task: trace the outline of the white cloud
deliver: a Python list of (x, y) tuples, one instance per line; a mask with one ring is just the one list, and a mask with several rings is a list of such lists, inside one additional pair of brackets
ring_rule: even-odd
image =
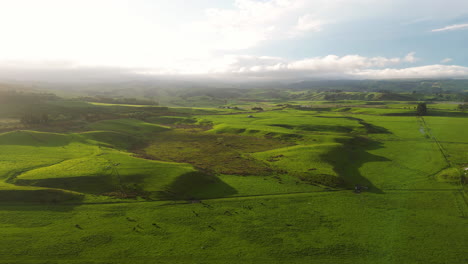
[(448, 63), (454, 60), (451, 58), (446, 58), (442, 60), (441, 59), (441, 63)]
[(284, 38), (290, 30), (292, 22), (307, 1), (279, 0), (259, 1), (253, 0), (236, 0), (234, 3), (234, 8), (212, 8), (205, 11), (205, 17), (199, 21), (185, 26), (185, 32), (192, 36), (195, 41), (198, 39), (203, 40), (210, 50), (238, 50), (252, 48), (267, 40)]
[(74, 81), (124, 80), (149, 77), (178, 79), (183, 78), (187, 79), (203, 77), (216, 78), (223, 78), (227, 80), (280, 80), (305, 79), (309, 78), (316, 79), (383, 79), (406, 78), (468, 78), (468, 67), (452, 65), (431, 65), (403, 68), (398, 68), (399, 65), (405, 65), (407, 56), (391, 58), (383, 57), (368, 57), (356, 55), (350, 55), (342, 56), (332, 55), (295, 60), (290, 60), (278, 57), (238, 55), (227, 55), (220, 57), (213, 57), (208, 60), (195, 60), (182, 62), (158, 68), (125, 68), (85, 67), (68, 62), (46, 62), (31, 66), (31, 63), (19, 62), (0, 63), (0, 78), (19, 79), (23, 80)]
[(412, 52), (408, 54), (403, 58), (403, 61), (411, 63), (417, 62), (416, 61), (419, 59), (414, 56), (415, 54), (415, 52)]
[(350, 73), (364, 69), (373, 68), (380, 68), (397, 65), (405, 61), (405, 58), (367, 57), (356, 55), (336, 56), (338, 55), (328, 55), (328, 56), (309, 58), (291, 61), (276, 57), (265, 57), (243, 56), (232, 56), (230, 62), (227, 67), (224, 67), (225, 72), (247, 73), (270, 72), (291, 72), (314, 73)]
[(202, 62), (193, 62), (193, 65), (184, 64), (185, 68), (176, 68), (169, 72), (165, 71), (160, 73), (157, 69), (151, 73), (157, 75), (163, 74), (188, 75), (199, 75), (233, 77), (251, 78), (274, 79), (309, 78), (329, 78), (333, 79), (340, 78), (372, 78), (376, 79), (395, 78), (415, 78), (468, 77), (468, 68), (459, 66), (433, 65), (400, 69), (395, 67), (402, 64), (415, 61), (414, 52), (401, 57), (388, 58), (386, 57), (368, 57), (357, 55), (349, 55), (343, 56), (331, 55), (319, 57), (307, 58), (299, 60), (289, 60), (278, 57), (235, 55), (229, 55), (221, 58), (215, 57), (210, 60)]
[(468, 29), (468, 23), (466, 24), (457, 24), (444, 27), (443, 28), (433, 29), (432, 32), (433, 32), (450, 31), (466, 29)]
[(323, 25), (327, 23), (325, 20), (319, 19), (310, 14), (306, 14), (306, 15), (299, 17), (295, 26), (292, 30), (291, 36), (295, 37), (300, 36), (306, 33), (311, 32), (317, 32), (322, 31), (323, 27)]
[[(343, 68), (353, 64), (358, 69), (377, 67), (386, 67), (403, 62), (413, 63), (417, 60), (412, 52), (403, 58), (367, 58), (354, 55), (339, 57), (333, 55), (299, 60), (295, 62), (279, 58), (265, 57), (252, 58), (229, 56), (234, 53), (243, 54), (256, 47), (256, 53), (261, 53), (264, 42), (293, 37), (299, 37), (319, 31), (328, 31), (328, 24), (338, 25), (358, 20), (362, 22), (371, 18), (407, 21), (422, 17), (437, 17), (443, 19), (456, 16), (468, 9), (468, 1), (453, 0), (437, 1), (426, 4), (426, 0), (232, 0), (233, 6), (211, 8), (199, 7), (197, 1), (174, 0), (170, 1), (154, 0), (131, 1), (125, 0), (41, 0), (0, 0), (0, 30), (2, 37), (0, 44), (0, 61), (19, 60), (30, 63), (46, 61), (69, 61), (82, 66), (103, 66), (134, 68), (145, 68), (149, 71), (172, 73), (194, 73), (198, 74), (228, 72), (263, 72), (267, 66), (274, 70), (289, 67)], [(199, 1), (209, 5), (210, 1)], [(403, 10), (411, 10), (411, 12), (399, 12)]]
[(395, 67), (402, 63), (415, 61), (414, 52), (412, 52), (402, 58), (371, 57), (367, 57), (356, 55), (350, 55), (342, 56), (330, 55), (322, 57), (309, 58), (301, 60), (289, 61), (280, 58), (262, 57), (245, 57), (236, 60), (226, 68), (228, 70), (225, 74), (238, 74), (252, 77), (273, 78), (361, 78), (379, 79), (406, 78), (468, 78), (468, 67), (440, 65), (429, 65), (416, 67), (412, 67), (399, 69)]
[(376, 70), (370, 69), (361, 71), (355, 75), (366, 78), (379, 79), (409, 78), (468, 78), (468, 67), (459, 66), (453, 65), (426, 65), (428, 66), (413, 67), (409, 68), (397, 69), (384, 69)]

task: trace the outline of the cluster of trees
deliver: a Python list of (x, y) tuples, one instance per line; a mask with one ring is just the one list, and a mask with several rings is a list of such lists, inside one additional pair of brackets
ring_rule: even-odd
[[(427, 115), (427, 107), (426, 103), (419, 103), (416, 108), (416, 111), (418, 115), (422, 116)], [(465, 111), (468, 110), (468, 104), (459, 104), (457, 108), (457, 109), (461, 111)]]
[(0, 103), (9, 104), (31, 104), (38, 103), (46, 101), (51, 101), (59, 99), (55, 94), (47, 93), (41, 93), (13, 91), (0, 91)]
[(427, 114), (427, 107), (426, 103), (419, 103), (417, 106), (416, 111), (418, 115), (423, 116)]
[(457, 108), (458, 108), (458, 110), (464, 111), (468, 110), (468, 104), (464, 103), (466, 104), (459, 104)]
[(22, 124), (26, 125), (41, 124), (46, 124), (49, 122), (49, 118), (48, 114), (44, 113), (38, 114), (31, 113), (27, 113), (22, 116), (20, 120)]

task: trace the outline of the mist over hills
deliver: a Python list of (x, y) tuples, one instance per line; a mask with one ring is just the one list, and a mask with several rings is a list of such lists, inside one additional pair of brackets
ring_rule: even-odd
[[(113, 67), (77, 67), (58, 64), (53, 64), (47, 67), (40, 65), (28, 68), (0, 67), (0, 90), (22, 90), (51, 93), (64, 98), (81, 98), (85, 100), (104, 101), (110, 98), (133, 98), (139, 100), (149, 100), (156, 104), (167, 106), (215, 106), (224, 105), (227, 101), (235, 99), (250, 100), (280, 99), (285, 100), (399, 100), (405, 101), (418, 100), (444, 100), (465, 101), (468, 93), (468, 79), (435, 78), (405, 79), (331, 79), (311, 77), (273, 79), (269, 78), (252, 78), (239, 75), (236, 79), (235, 75), (159, 75), (138, 73), (138, 69), (130, 69)], [(378, 93), (373, 96), (369, 93)]]
[[(45, 89), (75, 91), (86, 91), (98, 89), (131, 90), (180, 90), (221, 89), (239, 90), (248, 89), (266, 88), (274, 89), (313, 90), (320, 91), (335, 90), (365, 92), (387, 90), (395, 92), (403, 92), (420, 91), (429, 89), (437, 89), (450, 92), (465, 92), (468, 86), (468, 79), (392, 79), (370, 80), (365, 79), (361, 80), (343, 79), (338, 80), (330, 79), (303, 79), (276, 81), (267, 80), (261, 81), (254, 81), (242, 79), (236, 80), (208, 78), (195, 77), (191, 78), (187, 77), (177, 78), (167, 76), (165, 77), (159, 77), (139, 75), (111, 75), (116, 78), (110, 79), (102, 78), (96, 79), (86, 78), (80, 79), (80, 75), (71, 74), (68, 76), (61, 76), (64, 80), (53, 79), (35, 80), (26, 78), (22, 79), (16, 79), (0, 78), (0, 89), (14, 88)], [(73, 79), (66, 79), (71, 76)], [(87, 73), (81, 72), (86, 75)]]

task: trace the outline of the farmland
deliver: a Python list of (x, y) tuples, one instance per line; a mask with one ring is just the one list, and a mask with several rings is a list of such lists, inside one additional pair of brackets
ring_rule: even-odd
[[(447, 103), (428, 104), (428, 113), (422, 117), (414, 111), (417, 102), (389, 101), (340, 101), (286, 100), (230, 101), (228, 106), (169, 107), (56, 100), (39, 104), (37, 112), (46, 113), (47, 120), (24, 124), (19, 121), (26, 110), (2, 106), (0, 143), (0, 263), (466, 263), (467, 225), (468, 210), (464, 170), (468, 165), (468, 115)], [(353, 192), (356, 185), (367, 187), (360, 193)]]

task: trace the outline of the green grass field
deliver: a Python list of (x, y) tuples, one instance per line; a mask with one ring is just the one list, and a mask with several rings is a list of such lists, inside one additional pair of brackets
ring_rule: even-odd
[(450, 192), (406, 191), (394, 191), (383, 195), (370, 193), (358, 195), (348, 192), (333, 192), (209, 200), (202, 204), (167, 204), (160, 202), (131, 204), (66, 206), (2, 206), (0, 210), (3, 216), (0, 220), (2, 235), (0, 242), (0, 262), (7, 263), (210, 263), (415, 263), (463, 263), (465, 259), (466, 233), (460, 231), (465, 229), (467, 221), (460, 218), (460, 212), (454, 205), (454, 194)]
[[(442, 116), (437, 112), (419, 118), (408, 102), (384, 101), (371, 104), (357, 100), (342, 102), (314, 102), (319, 108), (276, 107), (272, 102), (246, 103), (244, 108), (261, 105), (266, 111), (256, 111), (210, 108), (163, 108), (150, 106), (85, 103), (68, 104), (54, 101), (53, 105), (81, 111), (91, 106), (102, 114), (81, 119), (59, 133), (48, 131), (43, 126), (7, 131), (0, 135), (0, 263), (282, 263), (466, 263), (468, 205), (463, 175), (468, 163), (467, 116)], [(440, 104), (437, 109), (450, 115), (450, 104)], [(367, 187), (362, 193), (354, 193), (357, 184)], [(290, 103), (308, 105), (305, 100)]]

